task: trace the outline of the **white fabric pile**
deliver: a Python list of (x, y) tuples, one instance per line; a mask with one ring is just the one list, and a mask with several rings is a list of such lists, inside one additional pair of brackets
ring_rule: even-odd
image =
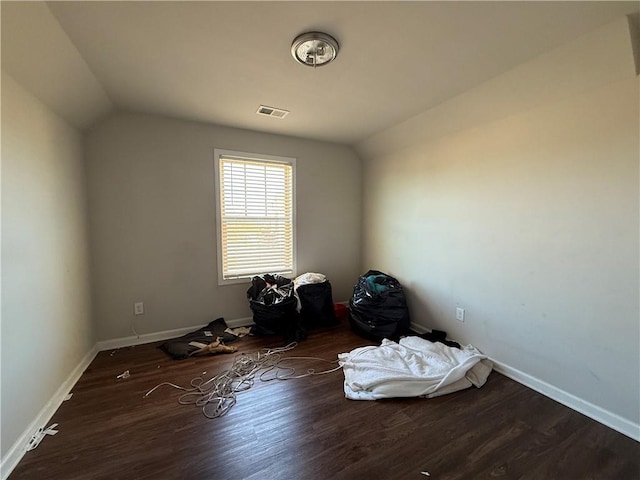
[(326, 281), (326, 275), (319, 273), (309, 272), (304, 274), (300, 275), (294, 279), (294, 290), (297, 290), (299, 286), (310, 284), (322, 283)]
[(457, 391), (474, 385), (479, 388), (484, 384), (493, 366), (486, 356), (470, 345), (458, 349), (413, 336), (402, 338), (398, 343), (385, 339), (380, 346), (368, 346), (355, 349), (348, 353), (342, 353), (337, 355), (345, 376), (344, 388), (346, 398), (356, 400), (372, 400), (397, 397), (433, 397)]

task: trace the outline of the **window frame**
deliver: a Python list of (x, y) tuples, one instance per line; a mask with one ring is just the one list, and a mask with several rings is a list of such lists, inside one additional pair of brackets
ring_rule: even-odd
[(221, 158), (228, 157), (255, 162), (283, 164), (287, 164), (291, 166), (291, 188), (292, 258), (292, 268), (291, 277), (294, 278), (297, 274), (297, 237), (296, 233), (297, 229), (296, 214), (296, 158), (257, 153), (243, 152), (239, 151), (215, 148), (213, 165), (214, 173), (214, 182), (216, 213), (216, 238), (218, 286), (232, 285), (243, 283), (248, 283), (252, 277), (256, 275), (275, 272), (257, 272), (241, 277), (228, 279), (224, 278), (222, 230), (222, 210), (221, 187), (220, 183), (221, 179), (220, 172)]

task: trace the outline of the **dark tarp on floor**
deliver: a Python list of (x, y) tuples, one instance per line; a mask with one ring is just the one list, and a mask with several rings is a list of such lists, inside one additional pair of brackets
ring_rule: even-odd
[(240, 338), (235, 335), (229, 333), (225, 333), (227, 326), (223, 318), (220, 317), (202, 328), (187, 334), (181, 337), (169, 340), (158, 347), (175, 359), (185, 359), (193, 352), (202, 348), (195, 345), (191, 345), (192, 341), (202, 344), (207, 345), (215, 341), (217, 337), (221, 337), (222, 343), (227, 344), (232, 342)]

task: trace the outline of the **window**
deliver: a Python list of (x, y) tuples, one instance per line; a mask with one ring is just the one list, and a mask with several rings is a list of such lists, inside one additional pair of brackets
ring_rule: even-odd
[(295, 159), (215, 149), (214, 153), (215, 161), (216, 193), (217, 200), (218, 266), (219, 284), (238, 283), (254, 276), (266, 273), (276, 273), (286, 276), (295, 276), (295, 204), (294, 191)]

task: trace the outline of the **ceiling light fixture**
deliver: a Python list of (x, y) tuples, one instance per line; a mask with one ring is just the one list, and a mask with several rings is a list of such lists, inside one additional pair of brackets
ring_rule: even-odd
[(293, 42), (291, 48), (291, 54), (295, 60), (304, 65), (314, 67), (326, 65), (335, 59), (338, 53), (339, 47), (338, 42), (328, 34), (320, 32), (307, 32), (296, 37)]

